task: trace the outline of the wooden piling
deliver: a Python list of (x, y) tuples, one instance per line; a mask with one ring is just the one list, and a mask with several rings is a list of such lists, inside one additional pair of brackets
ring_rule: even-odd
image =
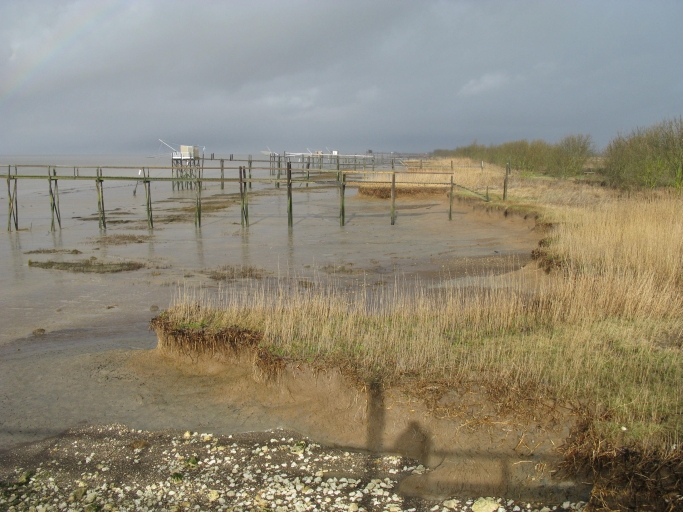
[(96, 188), (98, 195), (98, 212), (99, 228), (106, 230), (106, 219), (104, 202), (103, 193), (103, 183), (102, 176), (103, 172), (101, 168), (97, 168)]
[(508, 190), (508, 185), (510, 169), (510, 162), (508, 161), (506, 165), (506, 169), (504, 181), (503, 192), (503, 200), (507, 200)]
[(252, 180), (251, 182), (252, 176), (252, 155), (248, 155), (248, 188), (251, 189), (252, 187)]
[(340, 211), (339, 215), (340, 219), (340, 226), (344, 227), (345, 223), (345, 196), (346, 176), (342, 173), (341, 177), (340, 186)]
[(201, 200), (201, 182), (197, 178), (196, 188), (195, 186), (196, 196), (195, 221), (195, 226), (201, 229), (201, 217), (202, 213)]
[(454, 189), (454, 180), (453, 175), (451, 175), (450, 179), (450, 183), (449, 204), (449, 221), (452, 220), (453, 201)]
[(239, 183), (240, 202), (241, 222), (242, 227), (246, 226), (245, 225), (245, 221), (244, 210), (245, 200), (244, 196), (245, 196), (244, 186), (243, 173), (243, 167), (239, 165), (238, 169)]
[[(14, 186), (12, 191), (11, 180), (12, 182), (11, 173), (11, 166), (8, 165), (7, 181), (8, 193), (8, 226), (7, 231), (12, 232), (12, 220), (14, 220), (14, 227), (18, 232), (18, 211), (17, 188), (17, 179), (14, 177)], [(16, 173), (16, 167), (15, 169), (15, 175)]]
[(221, 179), (221, 190), (224, 190), (224, 159), (220, 159), (221, 171), (221, 175), (220, 173)]
[[(151, 180), (147, 179), (143, 181), (144, 189), (145, 187), (146, 199), (146, 206), (148, 225), (148, 229), (153, 229), (153, 214), (152, 210), (151, 189)], [(148, 167), (146, 174), (146, 178), (150, 177), (150, 172)], [(145, 169), (143, 167), (143, 178), (145, 174)]]
[(241, 201), (241, 223), (243, 227), (249, 227), (248, 199), (247, 174), (247, 166), (240, 166), (239, 169), (240, 199)]
[(51, 216), (51, 232), (55, 232), (55, 208), (54, 195), (52, 187), (51, 169), (48, 166), (47, 171), (48, 175), (49, 195), (50, 206)]
[[(245, 179), (244, 192), (244, 213), (245, 225), (249, 228), (249, 194), (247, 188), (246, 178), (247, 176), (247, 171), (245, 167), (243, 171)], [(251, 188), (251, 181), (249, 181), (249, 188)]]
[(280, 188), (281, 168), (282, 160), (282, 156), (278, 154), (277, 161), (277, 180), (275, 184), (276, 188)]
[(392, 173), (391, 190), (391, 225), (394, 225), (396, 216), (395, 211), (396, 186), (396, 173), (394, 172)]
[(309, 185), (310, 175), (310, 164), (311, 164), (310, 160), (310, 156), (309, 155), (308, 160), (306, 167), (306, 187), (310, 186)]
[(53, 176), (56, 176), (56, 169), (50, 169), (50, 166), (47, 170), (48, 174), (49, 194), (51, 214), (51, 231), (55, 232), (55, 219), (56, 217), (59, 229), (61, 230), (61, 217), (59, 209), (58, 187), (58, 183), (56, 179), (54, 179), (54, 189), (53, 186)]
[(59, 198), (58, 185), (58, 181), (56, 178), (56, 169), (53, 169), (53, 176), (55, 177), (54, 184), (54, 188), (55, 206), (56, 210), (55, 211), (59, 227), (61, 231), (61, 227), (62, 229), (61, 222), (61, 218)]
[(293, 226), (293, 219), (292, 190), (291, 167), (291, 162), (287, 162), (287, 189), (288, 211), (288, 226), (291, 227)]

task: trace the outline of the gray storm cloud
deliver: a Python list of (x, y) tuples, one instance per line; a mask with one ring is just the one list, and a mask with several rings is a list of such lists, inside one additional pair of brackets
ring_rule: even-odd
[(683, 69), (678, 64), (683, 46), (677, 25), (683, 18), (682, 2), (591, 1), (575, 2), (373, 1), (317, 2), (311, 1), (199, 2), (147, 1), (7, 1), (0, 5), (0, 154), (155, 152), (158, 138), (206, 145), (208, 151), (252, 152), (266, 148), (295, 150), (331, 147), (352, 151), (363, 150), (429, 151), (477, 141), (490, 144), (520, 138), (556, 140), (569, 133), (590, 133), (601, 146), (619, 132), (683, 114)]

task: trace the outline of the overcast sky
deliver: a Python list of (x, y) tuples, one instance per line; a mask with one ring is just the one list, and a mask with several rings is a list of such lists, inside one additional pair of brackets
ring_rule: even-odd
[(0, 5), (0, 154), (156, 153), (159, 138), (180, 144), (200, 144), (209, 152), (254, 153), (269, 146), (272, 150), (338, 149), (344, 151), (424, 151), (465, 145), (475, 140), (488, 144), (524, 138), (555, 141), (570, 133), (590, 133), (600, 148), (618, 133), (683, 114), (683, 1), (514, 1), (280, 0), (276, 1), (62, 0), (1, 0)]

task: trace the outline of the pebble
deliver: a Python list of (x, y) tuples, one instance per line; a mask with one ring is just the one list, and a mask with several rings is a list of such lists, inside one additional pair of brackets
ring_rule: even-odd
[[(429, 473), (428, 469), (407, 458), (347, 452), (321, 446), (292, 432), (280, 431), (223, 436), (187, 431), (144, 432), (119, 425), (75, 428), (53, 440), (19, 448), (0, 457), (0, 481), (9, 483), (0, 487), (0, 510), (37, 512), (88, 511), (128, 512), (156, 510), (170, 512), (205, 510), (244, 512), (248, 510), (300, 511), (327, 510), (409, 512), (436, 511), (491, 512), (519, 512), (521, 507), (531, 510), (531, 504), (516, 504), (514, 500), (484, 497), (475, 500), (457, 496), (441, 501), (401, 496), (395, 492), (400, 480), (414, 474)], [(586, 504), (565, 502), (561, 509), (582, 510)], [(545, 504), (534, 504), (534, 510), (551, 511)]]

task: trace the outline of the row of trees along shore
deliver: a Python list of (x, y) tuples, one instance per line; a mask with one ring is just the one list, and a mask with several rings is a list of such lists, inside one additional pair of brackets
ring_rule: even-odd
[(570, 135), (553, 144), (542, 140), (521, 140), (486, 146), (476, 143), (453, 150), (435, 150), (434, 157), (461, 157), (503, 166), (509, 162), (512, 168), (522, 172), (541, 173), (563, 178), (580, 175), (587, 171), (599, 172), (611, 185), (629, 187), (672, 187), (681, 188), (683, 184), (683, 118), (679, 117), (660, 122), (652, 126), (636, 129), (627, 134), (620, 134), (609, 142), (601, 154), (596, 151), (591, 135)]

